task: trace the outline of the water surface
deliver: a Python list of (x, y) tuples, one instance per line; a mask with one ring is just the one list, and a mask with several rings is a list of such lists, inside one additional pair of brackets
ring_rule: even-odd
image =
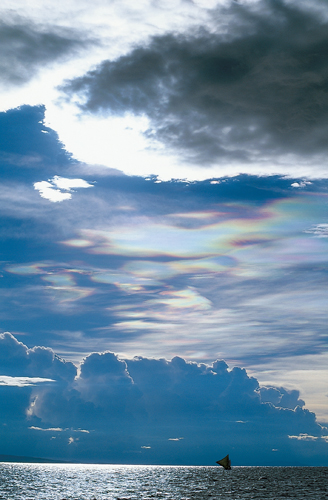
[(7, 500), (136, 500), (164, 499), (171, 500), (201, 500), (205, 499), (246, 500), (252, 499), (265, 500), (291, 499), (296, 500), (323, 500), (328, 497), (328, 467), (233, 467), (230, 472), (218, 467), (162, 466), (83, 465), (61, 464), (34, 464), (0, 463), (0, 499)]

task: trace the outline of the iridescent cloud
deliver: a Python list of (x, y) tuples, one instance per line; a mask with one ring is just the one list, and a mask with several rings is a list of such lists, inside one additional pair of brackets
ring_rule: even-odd
[[(248, 206), (235, 204), (228, 215), (226, 210), (214, 212), (169, 214), (165, 219), (132, 217), (124, 224), (98, 229), (81, 229), (78, 237), (63, 242), (66, 246), (86, 249), (88, 253), (99, 255), (119, 255), (132, 260), (123, 266), (124, 272), (141, 278), (160, 280), (176, 275), (206, 271), (219, 272), (230, 270), (237, 273), (243, 272), (254, 263), (273, 266), (292, 263), (325, 260), (325, 242), (310, 237), (312, 225), (319, 216), (319, 207), (316, 197), (307, 196), (306, 208), (304, 208), (304, 199), (290, 199), (272, 202), (260, 207)], [(188, 227), (180, 225), (181, 219), (190, 223)]]

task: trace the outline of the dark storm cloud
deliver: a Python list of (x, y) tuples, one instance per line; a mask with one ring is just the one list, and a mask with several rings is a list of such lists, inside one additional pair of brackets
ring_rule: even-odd
[[(106, 60), (95, 69), (67, 83), (63, 90), (71, 96), (77, 94), (86, 98), (82, 110), (93, 113), (109, 113), (119, 115), (130, 112), (134, 114), (145, 114), (151, 119), (151, 127), (146, 134), (180, 151), (186, 160), (208, 163), (232, 160), (246, 163), (288, 153), (310, 155), (327, 151), (328, 81), (328, 64), (326, 55), (328, 51), (327, 23), (324, 16), (319, 17), (318, 13), (302, 10), (302, 6), (289, 4), (282, 0), (266, 0), (250, 6), (234, 3), (228, 8), (216, 12), (218, 25), (227, 24), (225, 32), (210, 33), (203, 29), (193, 34), (169, 34), (155, 37), (148, 43), (113, 61)], [(327, 14), (326, 5), (318, 4), (323, 10)]]
[(53, 29), (48, 31), (36, 25), (24, 23), (13, 24), (7, 24), (2, 21), (0, 24), (0, 83), (7, 85), (20, 85), (25, 83), (32, 79), (40, 68), (47, 64), (58, 60), (64, 56), (71, 54), (76, 50), (86, 46), (87, 42), (80, 37), (76, 32), (70, 29)]
[[(121, 360), (112, 352), (92, 353), (83, 360), (77, 378), (71, 364), (55, 357), (51, 350), (40, 347), (29, 349), (9, 334), (0, 336), (0, 348), (3, 355), (0, 361), (1, 374), (14, 373), (8, 360), (15, 361), (15, 376), (21, 373), (19, 366), (37, 354), (37, 360), (28, 372), (34, 376), (50, 376), (59, 382), (66, 373), (65, 382), (27, 388), (0, 387), (0, 399), (3, 403), (0, 432), (4, 436), (6, 453), (31, 454), (31, 446), (44, 456), (91, 460), (96, 448), (98, 460), (128, 463), (176, 463), (193, 464), (210, 463), (220, 450), (232, 449), (236, 462), (252, 464), (308, 464), (308, 453), (316, 453), (316, 465), (326, 464), (324, 429), (315, 422), (315, 414), (301, 408), (305, 402), (298, 399), (298, 392), (275, 387), (260, 388), (256, 379), (248, 376), (245, 370), (235, 367), (230, 370), (225, 362), (220, 359), (211, 365), (199, 364), (176, 357), (171, 360), (140, 358)], [(297, 437), (305, 435), (314, 436), (310, 449)], [(272, 448), (280, 450), (272, 457)], [(16, 441), (18, 435), (21, 442)]]

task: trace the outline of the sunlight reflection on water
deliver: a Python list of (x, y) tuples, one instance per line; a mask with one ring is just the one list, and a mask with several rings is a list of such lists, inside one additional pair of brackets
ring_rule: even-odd
[(82, 465), (64, 464), (28, 464), (0, 463), (0, 499), (7, 500), (146, 500), (154, 499), (179, 500), (209, 499), (242, 500), (254, 499), (263, 500), (271, 499), (322, 500), (328, 497), (328, 467), (235, 467), (229, 472), (217, 467), (165, 466)]

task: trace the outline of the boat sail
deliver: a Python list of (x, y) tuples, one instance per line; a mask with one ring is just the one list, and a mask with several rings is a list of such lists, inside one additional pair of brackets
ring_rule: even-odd
[(229, 454), (222, 459), (216, 462), (218, 464), (222, 466), (226, 470), (231, 470), (231, 460), (229, 458)]

